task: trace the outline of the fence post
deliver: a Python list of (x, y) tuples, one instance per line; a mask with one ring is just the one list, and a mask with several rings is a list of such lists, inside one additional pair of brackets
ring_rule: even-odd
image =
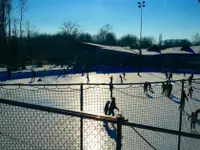
[(116, 150), (121, 150), (122, 142), (122, 122), (125, 120), (124, 117), (123, 118), (120, 114), (117, 118), (117, 144), (116, 142), (117, 145)]
[[(83, 119), (81, 116), (80, 130), (80, 150), (83, 150)], [(80, 89), (80, 111), (83, 111), (83, 85), (81, 82)]]
[[(179, 125), (179, 132), (181, 132), (182, 128), (182, 112), (183, 110), (182, 103), (180, 103), (180, 112)], [(182, 84), (181, 93), (181, 102), (182, 100), (184, 97), (183, 98), (184, 84), (184, 80), (182, 80)], [(181, 135), (179, 135), (178, 140), (178, 150), (180, 150), (181, 139)]]

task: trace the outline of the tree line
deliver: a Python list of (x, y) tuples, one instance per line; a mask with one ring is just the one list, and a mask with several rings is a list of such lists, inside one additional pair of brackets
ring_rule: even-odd
[[(172, 47), (183, 46), (200, 45), (200, 35), (198, 32), (193, 36), (191, 41), (187, 39), (174, 39), (162, 40), (162, 34), (160, 34), (158, 40), (153, 37), (149, 36), (145, 36), (140, 39), (134, 34), (126, 34), (119, 38), (116, 35), (113, 30), (113, 26), (109, 24), (102, 26), (99, 30), (96, 35), (91, 35), (90, 33), (84, 32), (82, 28), (77, 21), (64, 21), (58, 33), (52, 35), (39, 33), (35, 26), (31, 24), (30, 20), (26, 21), (24, 19), (25, 13), (28, 9), (27, 4), (28, 0), (18, 0), (18, 5), (14, 7), (11, 0), (0, 0), (0, 63), (4, 63), (9, 67), (20, 67), (24, 68), (26, 63), (33, 63), (33, 61), (40, 65), (45, 61), (49, 61), (57, 64), (66, 63), (73, 63), (77, 57), (78, 53), (79, 53), (76, 49), (79, 42), (93, 43), (105, 45), (114, 46), (128, 47), (131, 49), (146, 48), (150, 47), (154, 44), (156, 44), (162, 49)], [(19, 13), (17, 19), (11, 16), (13, 9), (17, 9)]]

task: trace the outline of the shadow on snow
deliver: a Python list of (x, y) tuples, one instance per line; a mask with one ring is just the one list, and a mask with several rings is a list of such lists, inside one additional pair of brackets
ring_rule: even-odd
[(180, 102), (179, 98), (173, 95), (172, 95), (168, 98), (177, 104), (180, 104)]

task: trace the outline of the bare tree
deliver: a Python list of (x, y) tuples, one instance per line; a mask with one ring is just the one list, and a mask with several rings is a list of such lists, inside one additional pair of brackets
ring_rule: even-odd
[(27, 21), (25, 24), (25, 29), (26, 35), (28, 39), (33, 36), (36, 36), (38, 32), (38, 31), (34, 25), (31, 25), (30, 21)]
[(12, 21), (13, 26), (12, 31), (12, 35), (15, 37), (17, 37), (18, 33), (17, 24), (18, 24), (18, 20), (15, 18), (13, 18), (13, 23)]
[(29, 0), (19, 0), (20, 14), (20, 40), (22, 37), (22, 26), (24, 14), (24, 12), (28, 9), (26, 5), (28, 1)]
[(6, 12), (7, 0), (0, 0), (0, 38), (4, 38), (2, 39), (6, 38)]
[(10, 40), (11, 34), (11, 18), (12, 4), (12, 0), (7, 0), (7, 13), (8, 27), (8, 36)]
[(192, 43), (195, 45), (200, 45), (200, 34), (198, 33), (196, 33), (192, 38)]
[(108, 34), (113, 34), (114, 36), (114, 33), (112, 31), (113, 27), (109, 24), (107, 24), (102, 27), (100, 29), (97, 35), (96, 34), (96, 39), (98, 43), (105, 44), (107, 37)]
[(161, 46), (162, 46), (162, 33), (160, 33), (159, 36), (158, 42), (159, 40), (158, 45)]
[(81, 27), (78, 23), (78, 21), (72, 22), (74, 21), (64, 21), (63, 26), (62, 25), (61, 29), (64, 34), (70, 35), (76, 38), (80, 35), (82, 31), (81, 28)]

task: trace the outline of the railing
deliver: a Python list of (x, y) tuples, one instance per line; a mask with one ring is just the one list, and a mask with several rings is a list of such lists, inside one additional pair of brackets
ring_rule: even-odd
[[(151, 82), (153, 90), (149, 90), (145, 95), (143, 91), (143, 83), (114, 84), (113, 96), (116, 98), (116, 104), (125, 118), (128, 118), (129, 122), (123, 121), (119, 123), (123, 126), (121, 131), (118, 121), (112, 117), (91, 114), (104, 114), (103, 110), (106, 101), (110, 99), (110, 95), (109, 84), (65, 84), (57, 85), (53, 84), (47, 85), (11, 84), (0, 84), (0, 94), (1, 102), (0, 107), (1, 111), (0, 118), (0, 122), (4, 123), (0, 125), (2, 133), (0, 140), (2, 144), (0, 147), (4, 147), (8, 144), (13, 148), (18, 141), (19, 146), (25, 145), (20, 149), (89, 149), (93, 149), (94, 145), (90, 145), (97, 138), (96, 144), (101, 143), (94, 148), (99, 149), (115, 149), (121, 145), (117, 141), (117, 133), (123, 132), (118, 139), (122, 139), (122, 149), (150, 149), (179, 149), (196, 149), (199, 145), (195, 138), (199, 138), (196, 132), (200, 132), (199, 125), (197, 122), (195, 134), (191, 134), (190, 127), (190, 123), (187, 119), (191, 112), (199, 109), (199, 79), (195, 79), (192, 84), (194, 91), (193, 97), (186, 102), (184, 110), (179, 110), (181, 95), (183, 88), (186, 92), (188, 87), (187, 80), (180, 80), (172, 81), (173, 87), (171, 96), (169, 97), (162, 93), (162, 82)], [(15, 143), (8, 143), (11, 138)], [(68, 134), (66, 130), (71, 129)], [(67, 143), (65, 138), (69, 138)], [(98, 121), (94, 118), (100, 118)], [(45, 147), (46, 143), (50, 145)], [(27, 148), (26, 143), (30, 146)], [(44, 134), (41, 130), (44, 129)], [(77, 116), (74, 115), (76, 111)], [(114, 125), (110, 124), (111, 121)], [(88, 113), (83, 113), (83, 111)]]

